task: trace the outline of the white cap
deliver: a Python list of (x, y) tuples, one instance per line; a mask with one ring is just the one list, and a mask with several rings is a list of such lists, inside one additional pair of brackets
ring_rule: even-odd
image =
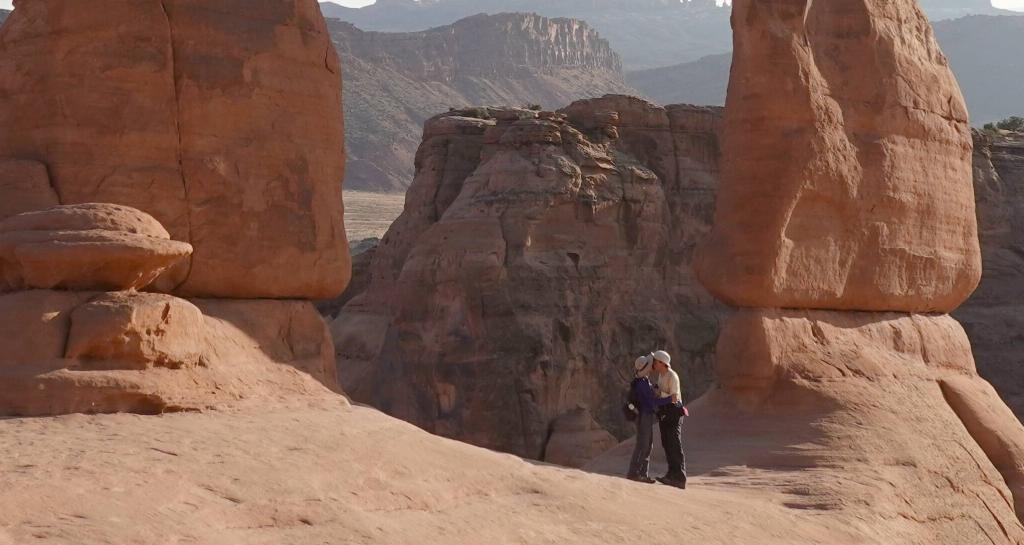
[(653, 361), (652, 356), (648, 355), (646, 356), (642, 356), (636, 359), (634, 363), (634, 368), (635, 372), (639, 374), (645, 370), (650, 366)]
[(665, 364), (666, 366), (671, 367), (671, 357), (666, 351), (660, 350), (652, 353), (652, 358), (655, 360)]

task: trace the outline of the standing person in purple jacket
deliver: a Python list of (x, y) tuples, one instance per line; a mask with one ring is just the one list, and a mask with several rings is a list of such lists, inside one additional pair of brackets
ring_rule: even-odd
[(672, 403), (672, 397), (658, 398), (654, 387), (649, 378), (655, 359), (653, 353), (636, 359), (634, 363), (634, 377), (630, 389), (630, 401), (636, 405), (637, 415), (636, 423), (637, 427), (636, 445), (632, 456), (627, 476), (631, 480), (651, 484), (657, 482), (649, 476), (650, 460), (654, 442), (654, 426), (657, 419), (656, 414), (659, 408)]

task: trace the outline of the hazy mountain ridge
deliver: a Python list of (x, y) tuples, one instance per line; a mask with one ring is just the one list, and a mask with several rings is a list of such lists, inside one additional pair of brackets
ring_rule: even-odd
[(534, 104), (551, 107), (583, 98), (611, 93), (640, 94), (624, 82), (620, 59), (607, 42), (585, 23), (571, 19), (550, 19), (530, 14), (505, 14), (493, 16), (479, 15), (427, 31), (410, 33), (366, 32), (349, 23), (329, 19), (329, 29), (343, 63), (348, 158), (346, 185), (348, 189), (403, 191), (412, 180), (415, 156), (425, 120), (448, 109), (483, 104), (524, 106)]
[[(625, 70), (638, 70), (679, 64), (731, 51), (730, 7), (718, 7), (714, 0), (517, 0), (380, 0), (375, 4), (361, 8), (347, 8), (331, 2), (321, 3), (325, 16), (338, 18), (352, 23), (364, 30), (399, 32), (415, 31), (448, 24), (456, 20), (480, 13), (530, 12), (549, 17), (571, 17), (584, 20), (599, 32), (623, 58)], [(922, 7), (933, 20), (951, 19), (973, 14), (1009, 14), (1014, 13), (992, 7), (990, 0), (920, 0)]]
[(462, 18), (481, 13), (529, 12), (552, 18), (572, 17), (584, 20), (601, 34), (623, 58), (624, 65), (629, 68), (662, 66), (731, 50), (729, 8), (718, 7), (714, 0), (692, 0), (686, 3), (669, 0), (440, 0), (429, 2), (417, 2), (410, 0), (385, 0), (363, 8), (348, 8), (328, 2), (321, 3), (325, 16), (339, 18), (366, 30), (404, 32), (445, 25)]
[[(967, 100), (973, 124), (978, 125), (1021, 113), (1024, 109), (1024, 80), (1019, 77), (1024, 71), (1024, 61), (1017, 52), (1024, 51), (1024, 15), (974, 15), (953, 20), (935, 22), (934, 26), (937, 38), (955, 73)], [(661, 104), (690, 103), (713, 105), (724, 105), (732, 54), (723, 54), (672, 66), (647, 70), (627, 72), (626, 79), (628, 83)]]

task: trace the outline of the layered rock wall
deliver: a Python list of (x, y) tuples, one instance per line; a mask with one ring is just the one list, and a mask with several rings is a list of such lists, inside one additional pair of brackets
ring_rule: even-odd
[(984, 273), (978, 290), (954, 315), (965, 327), (971, 339), (981, 375), (993, 383), (1018, 417), (1024, 417), (1024, 379), (1021, 374), (1024, 361), (1024, 311), (1021, 304), (1024, 299), (1024, 134), (990, 134), (975, 132), (974, 185), (978, 203), (979, 228), (984, 262)]
[(339, 36), (348, 52), (362, 59), (379, 59), (381, 63), (394, 67), (420, 80), (452, 83), (458, 78), (476, 77), (489, 78), (522, 76), (524, 69), (554, 70), (560, 67), (586, 68), (621, 73), (622, 67), (620, 58), (597, 32), (579, 19), (551, 19), (533, 14), (506, 13), (492, 16), (482, 14), (462, 19), (447, 27), (414, 33), (363, 32), (348, 23), (337, 24)]
[[(688, 393), (699, 393), (707, 386), (721, 308), (696, 282), (689, 270), (689, 254), (710, 226), (718, 164), (717, 134), (721, 111), (680, 105), (661, 109), (636, 98), (609, 96), (576, 103), (557, 113), (513, 109), (456, 111), (429, 120), (417, 158), (417, 177), (407, 196), (406, 210), (384, 238), (372, 259), (368, 289), (346, 305), (333, 324), (341, 381), (352, 396), (441, 435), (535, 458), (544, 458), (554, 425), (582, 405), (590, 409), (597, 427), (578, 430), (597, 437), (630, 433), (619, 409), (621, 391), (634, 355), (655, 345), (671, 349), (680, 363)], [(549, 451), (575, 463), (557, 445), (572, 438), (557, 441)]]

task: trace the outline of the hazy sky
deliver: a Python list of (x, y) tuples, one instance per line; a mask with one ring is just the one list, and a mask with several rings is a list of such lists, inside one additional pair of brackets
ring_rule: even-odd
[[(993, 0), (993, 6), (1009, 9), (1016, 9), (1024, 11), (1024, 0)], [(374, 0), (330, 0), (337, 3), (348, 6), (357, 7), (363, 6), (374, 3)], [(11, 9), (12, 0), (0, 0), (0, 8)]]

